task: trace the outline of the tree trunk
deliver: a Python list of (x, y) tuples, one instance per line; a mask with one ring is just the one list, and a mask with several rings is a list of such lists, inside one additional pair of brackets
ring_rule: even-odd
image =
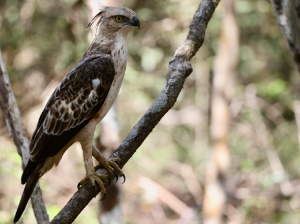
[(203, 211), (205, 224), (218, 224), (222, 223), (222, 216), (224, 211), (226, 200), (226, 193), (224, 187), (226, 178), (230, 165), (230, 155), (228, 145), (228, 138), (230, 122), (230, 116), (229, 105), (232, 98), (233, 86), (234, 88), (233, 80), (235, 75), (238, 56), (238, 51), (239, 33), (235, 15), (234, 6), (235, 0), (224, 0), (223, 2), (225, 10), (219, 44), (219, 48), (214, 65), (214, 72), (211, 102), (211, 123), (210, 132), (212, 143), (212, 151), (210, 159), (208, 162), (207, 168)]

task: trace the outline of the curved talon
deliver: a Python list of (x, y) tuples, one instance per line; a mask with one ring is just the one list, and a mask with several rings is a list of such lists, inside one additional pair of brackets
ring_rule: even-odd
[(122, 183), (122, 184), (125, 183), (126, 179), (126, 178), (125, 174), (122, 174), (123, 179), (124, 179)]
[(103, 201), (106, 197), (106, 193), (105, 193), (102, 199), (98, 200), (100, 201)]
[(115, 184), (118, 180), (118, 175), (116, 171), (114, 169), (113, 172), (114, 172), (116, 179), (116, 181)]
[[(114, 173), (116, 179), (115, 183), (117, 183), (119, 177), (123, 177), (124, 179), (122, 184), (125, 183), (126, 179), (126, 178), (122, 171), (117, 163), (120, 163), (121, 159), (119, 158), (115, 158), (107, 160), (99, 158), (101, 159), (98, 160), (99, 164), (98, 165), (94, 167), (95, 172), (98, 168), (102, 167), (107, 169), (109, 173), (109, 176), (112, 177)], [(113, 179), (114, 178), (110, 179), (113, 180)]]
[(80, 181), (77, 185), (77, 186), (78, 191), (80, 187), (81, 186)]

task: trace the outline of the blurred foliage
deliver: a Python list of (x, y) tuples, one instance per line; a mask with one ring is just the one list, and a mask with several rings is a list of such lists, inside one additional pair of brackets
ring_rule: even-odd
[[(256, 86), (259, 101), (260, 112), (243, 105), (232, 121), (230, 143), (232, 158), (232, 166), (228, 181), (228, 206), (234, 206), (238, 212), (244, 216), (244, 223), (299, 223), (300, 196), (299, 150), (298, 135), (292, 103), (299, 97), (300, 80), (286, 43), (281, 33), (270, 2), (266, 0), (237, 0), (235, 5), (240, 31), (240, 47), (234, 99), (238, 102), (243, 102), (245, 97), (245, 88), (251, 84)], [(138, 180), (140, 176), (146, 176), (163, 186), (185, 203), (197, 211), (197, 217), (190, 223), (197, 223), (201, 216), (201, 206), (197, 205), (180, 171), (182, 163), (189, 165), (197, 177), (199, 184), (203, 187), (206, 162), (210, 150), (209, 133), (209, 109), (210, 77), (219, 39), (223, 9), (221, 3), (208, 26), (204, 44), (192, 61), (194, 71), (187, 80), (175, 106), (161, 122), (124, 168), (129, 180), (124, 186), (122, 199), (123, 219), (124, 223), (153, 223), (155, 219), (151, 208), (157, 206), (162, 209), (165, 219), (163, 223), (171, 223), (180, 217), (166, 205), (156, 201), (149, 201), (143, 189), (139, 188)], [(43, 103), (40, 97), (52, 80), (61, 80), (83, 55), (93, 37), (85, 28), (88, 22), (86, 2), (81, 0), (0, 0), (0, 45), (11, 81), (22, 115), (30, 114), (35, 107)], [(129, 0), (120, 2), (124, 6), (129, 7), (136, 11), (141, 23), (141, 30), (135, 29), (128, 37), (128, 46), (130, 57), (118, 102), (118, 115), (121, 128), (121, 140), (125, 137), (158, 95), (165, 84), (165, 77), (169, 62), (178, 46), (184, 41), (190, 23), (199, 1), (160, 0), (146, 1)], [(10, 223), (16, 209), (23, 187), (19, 183), (21, 172), (20, 159), (8, 135), (3, 114), (0, 112), (0, 177), (2, 184), (0, 188), (0, 223)], [(285, 176), (278, 179), (272, 174), (264, 149), (258, 146), (252, 120), (262, 117), (273, 140), (270, 144), (274, 146), (285, 169)], [(50, 181), (65, 179), (58, 171), (51, 180), (52, 170), (41, 183), (46, 204), (51, 219), (57, 213), (75, 191), (76, 186), (61, 188)], [(74, 223), (97, 223), (97, 203), (93, 201), (78, 218)], [(280, 192), (279, 184), (288, 179), (295, 189), (295, 193), (287, 197)], [(85, 173), (79, 149), (78, 158), (74, 163), (78, 173), (74, 180), (78, 182)], [(30, 206), (24, 217), (24, 223), (34, 223), (32, 210)], [(231, 219), (226, 212), (225, 219)], [(232, 196), (233, 192), (240, 196)]]

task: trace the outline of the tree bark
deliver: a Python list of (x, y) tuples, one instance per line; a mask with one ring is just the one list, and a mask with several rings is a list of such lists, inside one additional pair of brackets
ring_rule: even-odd
[[(22, 168), (24, 168), (28, 161), (30, 156), (28, 139), (25, 132), (24, 127), (21, 120), (20, 112), (17, 105), (10, 83), (8, 74), (5, 67), (4, 62), (2, 58), (1, 49), (0, 52), (0, 107), (5, 117), (7, 126), (11, 137), (13, 141), (16, 146), (18, 154), (22, 157)], [(33, 210), (38, 224), (45, 224), (49, 223), (49, 219), (42, 196), (42, 192), (39, 186), (38, 182), (32, 194), (31, 199)]]
[(298, 0), (271, 0), (276, 16), (282, 32), (288, 44), (293, 57), (294, 61), (299, 72), (300, 74), (300, 1)]
[[(109, 158), (115, 158), (119, 157), (121, 159), (119, 166), (122, 168), (132, 156), (158, 123), (163, 116), (170, 110), (175, 103), (177, 98), (183, 87), (185, 80), (192, 72), (192, 67), (189, 61), (196, 53), (202, 45), (204, 41), (206, 27), (214, 12), (220, 0), (203, 0), (198, 7), (191, 24), (190, 25), (186, 40), (176, 51), (174, 56), (169, 63), (169, 69), (167, 75), (167, 83), (158, 97), (145, 114), (139, 121), (117, 149), (113, 153)], [(52, 221), (51, 224), (63, 224), (72, 223), (75, 219), (91, 200), (99, 193), (100, 189), (97, 187), (93, 188), (90, 182), (86, 182), (74, 195), (66, 205)], [(105, 169), (99, 169), (96, 173), (108, 174)], [(108, 186), (109, 182), (104, 182), (105, 186)]]
[(235, 76), (238, 59), (239, 32), (234, 9), (235, 0), (224, 0), (223, 2), (225, 10), (219, 44), (219, 49), (215, 58), (213, 84), (211, 102), (211, 121), (210, 134), (212, 142), (212, 153), (207, 165), (205, 191), (203, 208), (204, 220), (204, 224), (218, 224), (222, 223), (222, 218), (226, 202), (226, 193), (224, 187), (228, 171), (230, 167), (230, 154), (228, 145), (228, 141), (230, 121), (230, 114), (229, 105), (232, 99), (234, 85), (233, 81)]

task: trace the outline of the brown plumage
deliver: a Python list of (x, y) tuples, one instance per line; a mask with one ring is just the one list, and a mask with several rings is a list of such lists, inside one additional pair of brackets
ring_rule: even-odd
[(21, 180), (22, 184), (26, 184), (23, 194), (14, 219), (15, 224), (19, 219), (23, 212), (35, 186), (39, 178), (55, 165), (57, 166), (65, 151), (75, 142), (79, 142), (82, 146), (87, 177), (80, 182), (81, 185), (88, 180), (91, 180), (93, 185), (97, 182), (101, 187), (102, 193), (106, 193), (101, 180), (106, 177), (96, 175), (92, 161), (92, 155), (96, 158), (101, 165), (108, 169), (109, 172), (112, 176), (114, 168), (120, 176), (124, 175), (115, 162), (118, 160), (106, 161), (102, 155), (92, 144), (93, 134), (97, 123), (99, 123), (108, 111), (113, 103), (118, 93), (126, 69), (127, 55), (126, 37), (131, 27), (140, 25), (135, 13), (131, 9), (120, 7), (106, 7), (95, 16), (88, 26), (89, 28), (97, 19), (97, 33), (93, 41), (77, 65), (73, 68), (56, 88), (51, 96), (40, 117), (30, 143), (30, 159), (25, 168)]

